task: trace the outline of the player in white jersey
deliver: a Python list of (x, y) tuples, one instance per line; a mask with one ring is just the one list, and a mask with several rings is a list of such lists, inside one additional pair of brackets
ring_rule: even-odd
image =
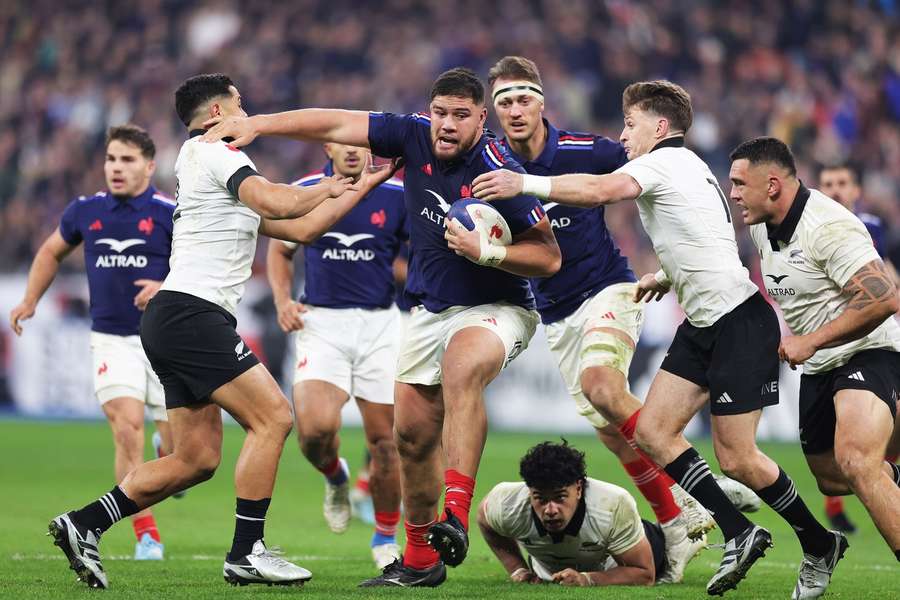
[(633, 498), (622, 488), (587, 476), (583, 453), (566, 444), (544, 442), (531, 448), (521, 460), (519, 472), (524, 482), (504, 482), (495, 486), (481, 502), (478, 513), (478, 524), (485, 540), (514, 582), (523, 583), (552, 582), (570, 586), (651, 585), (666, 571), (666, 555), (663, 531), (657, 523), (642, 521)]
[(226, 143), (204, 144), (198, 138), (203, 121), (215, 115), (244, 115), (238, 90), (226, 75), (198, 75), (185, 81), (176, 92), (176, 110), (193, 137), (184, 143), (175, 165), (178, 185), (170, 271), (160, 291), (148, 305), (141, 322), (141, 340), (148, 357), (163, 386), (175, 450), (163, 458), (139, 465), (108, 493), (82, 509), (65, 513), (50, 522), (50, 533), (80, 578), (91, 587), (108, 587), (98, 548), (99, 536), (115, 523), (213, 475), (221, 458), (222, 427), (221, 408), (231, 414), (247, 433), (235, 472), (237, 499), (235, 535), (223, 568), (224, 578), (232, 584), (256, 583), (298, 585), (312, 578), (310, 572), (269, 552), (263, 540), (264, 522), (284, 441), (293, 424), (288, 402), (270, 374), (236, 332), (234, 313), (251, 270), (258, 232), (290, 240), (301, 239), (305, 229), (323, 220), (323, 212), (337, 209), (330, 204), (314, 211), (325, 199), (336, 198), (334, 205), (357, 201), (391, 172), (367, 173), (353, 188), (349, 178), (330, 179), (306, 188), (272, 183), (258, 174), (247, 155)]
[(851, 212), (818, 190), (806, 188), (797, 178), (794, 159), (787, 145), (775, 138), (761, 137), (741, 143), (731, 154), (731, 198), (738, 203), (760, 255), (762, 271), (770, 296), (778, 302), (793, 335), (783, 338), (778, 354), (794, 368), (803, 364), (799, 401), (801, 445), (821, 491), (831, 494), (856, 493), (895, 555), (900, 559), (900, 468), (884, 459), (886, 447), (893, 430), (900, 379), (900, 325), (892, 318), (900, 306), (897, 288), (876, 251), (865, 225)]
[(640, 280), (634, 301), (659, 299), (673, 286), (686, 315), (651, 386), (637, 424), (636, 441), (677, 482), (713, 514), (727, 541), (722, 563), (706, 587), (709, 594), (720, 595), (734, 587), (771, 544), (770, 532), (753, 524), (730, 504), (706, 463), (684, 437), (684, 428), (705, 403), (711, 402), (714, 446), (722, 471), (751, 488), (793, 526), (805, 553), (819, 558), (838, 551), (842, 541), (819, 524), (797, 494), (789, 476), (756, 446), (755, 435), (763, 407), (778, 403), (778, 347), (780, 336), (776, 314), (755, 287), (739, 258), (728, 202), (707, 165), (683, 144), (693, 116), (689, 93), (667, 80), (631, 84), (623, 94), (624, 127), (620, 138), (631, 161), (610, 175), (565, 175), (549, 178), (498, 171), (478, 177), (471, 191), (481, 199), (498, 200), (522, 190), (563, 204), (586, 207), (636, 200), (642, 221), (663, 269)]

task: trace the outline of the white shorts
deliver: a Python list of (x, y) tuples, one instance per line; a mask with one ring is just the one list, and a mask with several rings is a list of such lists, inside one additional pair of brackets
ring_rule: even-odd
[(91, 331), (90, 338), (93, 362), (93, 375), (95, 394), (101, 406), (110, 400), (120, 397), (132, 397), (144, 402), (151, 416), (154, 421), (167, 421), (164, 390), (146, 356), (138, 335), (124, 336)]
[(308, 311), (301, 316), (305, 327), (295, 334), (296, 366), (293, 383), (312, 380), (319, 380), (333, 384), (354, 398), (381, 404), (394, 404), (394, 376), (402, 333), (401, 312), (394, 306), (387, 309), (346, 308), (342, 309), (308, 306)]
[(556, 358), (567, 389), (575, 401), (578, 413), (586, 417), (595, 428), (602, 428), (609, 422), (596, 410), (583, 393), (580, 380), (581, 374), (587, 368), (601, 366), (615, 369), (626, 375), (626, 387), (629, 367), (634, 354), (634, 348), (618, 337), (601, 329), (615, 329), (625, 334), (637, 343), (643, 322), (643, 303), (636, 303), (632, 300), (636, 283), (620, 283), (607, 287), (588, 299), (572, 314), (560, 321), (547, 325), (545, 329), (550, 349)]
[(467, 327), (480, 326), (494, 332), (500, 339), (504, 347), (506, 356), (503, 369), (527, 347), (539, 321), (539, 315), (534, 311), (506, 303), (496, 303), (470, 307), (462, 306), (451, 307), (439, 313), (431, 313), (421, 306), (413, 308), (403, 342), (403, 347), (398, 360), (396, 378), (399, 382), (424, 385), (439, 385), (442, 380), (441, 366), (443, 355), (453, 335)]

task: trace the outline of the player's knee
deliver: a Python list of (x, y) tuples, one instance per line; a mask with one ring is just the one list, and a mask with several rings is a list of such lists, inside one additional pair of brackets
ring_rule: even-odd
[(659, 428), (652, 422), (641, 415), (636, 424), (634, 435), (634, 440), (638, 447), (645, 452), (652, 454), (663, 444), (661, 432)]
[(131, 421), (124, 418), (119, 418), (112, 425), (114, 441), (117, 446), (122, 449), (142, 449), (144, 444), (144, 429), (142, 421)]
[(839, 482), (834, 479), (820, 476), (816, 476), (816, 482), (818, 490), (824, 495), (833, 496), (838, 496), (850, 493), (849, 487), (843, 482)]
[(841, 447), (835, 446), (835, 458), (839, 468), (852, 487), (857, 482), (878, 474), (880, 469), (880, 460), (877, 459), (873, 460), (869, 453), (856, 444), (845, 444)]
[(221, 453), (209, 448), (204, 449), (193, 452), (190, 461), (190, 465), (193, 472), (191, 479), (194, 484), (208, 480), (213, 477), (220, 463)]
[(434, 440), (424, 434), (420, 428), (405, 426), (397, 426), (395, 434), (395, 440), (398, 454), (404, 461), (413, 461), (422, 460), (428, 457), (434, 449), (439, 440)]
[(286, 402), (282, 402), (277, 405), (277, 407), (267, 412), (265, 423), (265, 430), (272, 436), (278, 439), (283, 440), (287, 438), (293, 427), (293, 416)]
[(500, 367), (485, 357), (477, 354), (462, 356), (457, 355), (453, 359), (445, 361), (442, 371), (442, 384), (446, 403), (448, 397), (452, 398), (457, 396), (459, 391), (483, 390)]
[(386, 439), (380, 439), (369, 445), (373, 461), (373, 468), (382, 472), (389, 471), (397, 468), (398, 462), (398, 451), (397, 446), (391, 438)]
[(336, 430), (315, 426), (317, 427), (306, 427), (301, 430), (298, 427), (298, 436), (302, 451), (308, 456), (317, 455), (324, 450), (333, 446)]
[(625, 394), (625, 390), (620, 381), (594, 373), (589, 370), (584, 373), (581, 380), (582, 390), (593, 406), (605, 414), (609, 414), (621, 400)]
[(716, 455), (720, 468), (725, 475), (738, 481), (744, 482), (749, 480), (755, 468), (752, 458), (744, 453), (734, 451), (730, 449), (723, 449), (719, 448)]

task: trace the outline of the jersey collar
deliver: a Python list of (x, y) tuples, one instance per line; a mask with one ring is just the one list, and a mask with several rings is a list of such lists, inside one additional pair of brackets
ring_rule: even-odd
[(329, 177), (334, 174), (333, 161), (329, 160), (322, 169), (324, 177)]
[(141, 194), (123, 201), (116, 198), (112, 193), (107, 190), (105, 200), (105, 205), (108, 210), (113, 210), (120, 207), (129, 207), (135, 211), (142, 210), (147, 204), (156, 192), (156, 190), (152, 185), (148, 185), (147, 189)]
[(523, 167), (527, 164), (537, 164), (549, 170), (552, 166), (556, 154), (558, 149), (559, 135), (559, 130), (554, 126), (544, 117), (543, 122), (547, 132), (547, 138), (544, 148), (539, 156), (531, 161), (525, 161), (521, 156), (514, 152), (508, 142), (508, 138), (504, 137), (502, 141), (504, 145), (514, 159), (520, 163)]
[[(193, 138), (205, 134), (208, 130), (200, 129), (194, 129), (189, 131), (189, 138)], [(221, 140), (226, 143), (229, 143), (235, 139), (232, 137), (226, 137)]]
[(685, 147), (685, 140), (684, 136), (676, 136), (674, 137), (666, 138), (657, 143), (650, 151), (651, 152), (664, 148), (669, 147)]
[(565, 529), (559, 533), (551, 533), (546, 530), (532, 507), (531, 512), (532, 520), (539, 535), (543, 537), (549, 535), (555, 543), (560, 543), (566, 534), (572, 537), (577, 537), (583, 524), (586, 513), (586, 495), (587, 489), (584, 485), (582, 495), (575, 513)]
[(767, 225), (767, 232), (769, 241), (773, 251), (779, 251), (778, 241), (788, 244), (792, 238), (798, 225), (811, 191), (803, 185), (801, 180), (798, 190), (792, 203), (782, 222), (774, 228)]

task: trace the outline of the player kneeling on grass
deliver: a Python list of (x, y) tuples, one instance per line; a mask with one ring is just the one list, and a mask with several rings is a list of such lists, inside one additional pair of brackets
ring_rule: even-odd
[(481, 503), (478, 514), (478, 524), (487, 543), (509, 574), (511, 581), (523, 583), (553, 582), (569, 586), (651, 585), (667, 571), (665, 539), (660, 525), (641, 519), (634, 499), (622, 488), (596, 479), (586, 478), (585, 454), (564, 443), (543, 442), (531, 448), (521, 460), (519, 472), (524, 482), (504, 482), (496, 485)]

